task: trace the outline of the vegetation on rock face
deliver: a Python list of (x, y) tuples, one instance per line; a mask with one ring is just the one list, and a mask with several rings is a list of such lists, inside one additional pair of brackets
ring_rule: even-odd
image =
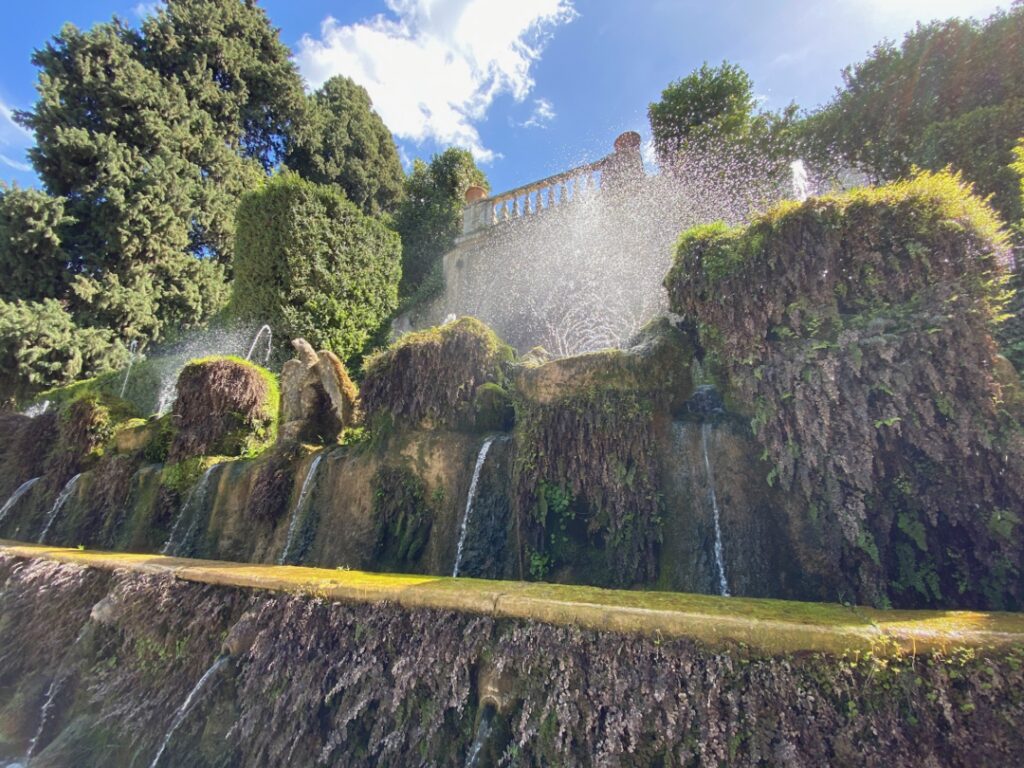
[(1008, 221), (1020, 219), (1022, 211), (1015, 183), (1006, 170), (1024, 118), (1024, 82), (1019, 75), (1024, 67), (1024, 5), (1017, 3), (1010, 10), (998, 12), (984, 22), (956, 19), (922, 25), (906, 35), (900, 47), (890, 42), (880, 43), (866, 60), (844, 71), (845, 86), (827, 108), (810, 117), (803, 129), (808, 144), (806, 149), (818, 163), (832, 165), (836, 153), (882, 180), (906, 175), (914, 164), (937, 171), (949, 165), (963, 172), (982, 194), (994, 194), (994, 204)]
[(244, 198), (238, 209), (237, 252), (230, 313), (242, 320), (269, 324), (280, 338), (305, 337), (315, 348), (327, 348), (345, 359), (357, 354), (397, 306), (397, 290), (400, 273), (400, 245), (398, 237), (380, 222), (363, 214), (334, 187), (317, 185), (290, 173), (281, 173)]
[(476, 165), (470, 153), (465, 149), (450, 148), (441, 154), (434, 156), (429, 164), (416, 160), (405, 185), (405, 197), (395, 216), (395, 226), (402, 239), (402, 269), (401, 294), (403, 298), (423, 297), (443, 288), (440, 273), (440, 259), (453, 247), (455, 238), (460, 232), (466, 190), (473, 184), (489, 189), (486, 177)]
[(176, 709), (226, 646), (233, 654), (197, 699), (167, 750), (168, 762), (209, 768), (229, 762), (240, 766), (331, 763), (366, 766), (406, 763), (410, 755), (429, 765), (464, 765), (480, 711), (479, 674), (485, 670), (499, 679), (504, 703), (495, 724), (498, 738), (484, 747), (492, 758), (506, 751), (524, 765), (681, 765), (714, 762), (738, 766), (855, 764), (1018, 765), (1024, 758), (1018, 724), (1024, 716), (1024, 665), (1018, 648), (990, 655), (959, 648), (936, 654), (814, 653), (760, 656), (738, 648), (715, 650), (687, 640), (640, 637), (440, 610), (403, 608), (395, 603), (358, 604), (197, 584), (173, 578), (108, 571), (0, 556), (0, 647), (20, 649), (0, 666), (0, 686), (17, 694), (0, 714), (0, 743), (28, 744), (37, 724), (11, 715), (29, 698), (43, 700), (47, 678), (60, 678), (64, 687), (37, 755), (41, 758), (74, 755), (66, 764), (101, 761), (127, 765), (135, 754), (154, 755)]
[(44, 466), (47, 455), (53, 446), (58, 436), (58, 428), (56, 411), (49, 411), (34, 418), (9, 412), (0, 412), (0, 433), (5, 437), (0, 443), (0, 495), (6, 499), (24, 482), (39, 475), (40, 468)]
[(635, 392), (610, 389), (595, 389), (542, 404), (521, 400), (517, 404), (517, 422), (514, 466), (513, 505), (527, 569), (534, 578), (544, 579), (552, 569), (571, 563), (577, 550), (599, 552), (599, 562), (586, 574), (593, 582), (609, 586), (629, 586), (656, 578), (657, 547), (661, 539), (661, 505), (651, 403)]
[(782, 206), (741, 230), (712, 225), (683, 234), (675, 265), (666, 280), (673, 309), (697, 325), (701, 341), (753, 415), (753, 427), (775, 469), (769, 479), (802, 497), (802, 511), (789, 513), (801, 540), (816, 540), (817, 563), (804, 566), (844, 574), (858, 599), (913, 604), (1012, 606), (1021, 605), (1021, 511), (1024, 507), (1024, 433), (1000, 406), (1001, 390), (993, 375), (994, 346), (990, 327), (1001, 306), (1006, 244), (994, 214), (952, 175), (921, 175), (912, 181)]
[(196, 456), (222, 455), (227, 456), (252, 455), (273, 441), (276, 431), (280, 396), (276, 380), (270, 372), (250, 362), (235, 357), (215, 357), (192, 361), (182, 369), (177, 385), (178, 394), (172, 413), (174, 432), (168, 458), (172, 463)]
[(361, 399), (364, 415), (371, 422), (380, 415), (389, 414), (395, 422), (412, 425), (457, 426), (471, 416), (473, 399), (480, 385), (492, 382), (501, 383), (505, 377), (504, 367), (515, 354), (486, 326), (474, 318), (464, 317), (454, 322), (422, 331), (404, 335), (390, 347), (366, 360)]
[(422, 552), (427, 540), (433, 520), (433, 516), (424, 482), (410, 467), (403, 465), (384, 465), (375, 474), (371, 484), (373, 491), (373, 512), (377, 528), (374, 562), (389, 570), (404, 570), (414, 563)]
[(367, 91), (348, 77), (336, 76), (326, 81), (309, 99), (305, 116), (290, 142), (285, 160), (288, 167), (307, 179), (319, 184), (335, 184), (343, 189), (348, 199), (354, 203), (367, 215), (394, 212), (403, 194), (404, 176), (393, 136), (374, 110)]

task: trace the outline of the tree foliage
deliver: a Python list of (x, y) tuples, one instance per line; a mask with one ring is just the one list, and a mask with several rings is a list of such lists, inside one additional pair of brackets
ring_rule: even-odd
[(310, 97), (304, 120), (294, 133), (286, 158), (287, 165), (304, 177), (319, 184), (336, 184), (344, 190), (348, 198), (369, 215), (394, 211), (403, 193), (404, 175), (392, 135), (373, 108), (367, 91), (349, 78), (338, 76), (330, 79)]
[(705, 62), (699, 69), (667, 86), (662, 92), (660, 101), (649, 105), (648, 114), (656, 150), (663, 163), (671, 160), (673, 156), (693, 141), (712, 136), (734, 136), (748, 131), (754, 118), (753, 82), (749, 76), (741, 67), (725, 62), (715, 68)]
[(405, 197), (395, 217), (395, 224), (402, 240), (402, 272), (401, 295), (410, 296), (420, 288), (445, 253), (451, 249), (460, 230), (465, 193), (469, 186), (476, 185), (489, 189), (489, 184), (484, 173), (476, 165), (469, 150), (450, 148), (439, 155), (435, 155), (429, 164), (416, 159), (412, 172), (405, 182)]
[[(125, 337), (159, 340), (169, 332), (201, 325), (223, 305), (233, 246), (234, 213), (240, 194), (256, 185), (281, 154), (285, 133), (301, 115), (304, 97), (300, 78), (263, 11), (248, 0), (169, 0), (136, 31), (118, 20), (82, 31), (69, 24), (32, 58), (39, 70), (38, 100), (31, 111), (19, 114), (20, 121), (34, 132), (37, 144), (29, 154), (49, 194), (63, 201), (66, 218), (53, 229), (62, 246), (66, 273), (46, 294), (62, 299), (79, 323), (111, 329)], [(27, 262), (29, 252), (14, 254)]]
[(1024, 210), (1024, 138), (1020, 138), (1014, 152), (1015, 161), (1012, 165), (1013, 170), (1015, 171), (1019, 179), (1019, 186), (1020, 198), (1022, 210)]
[(950, 166), (962, 172), (984, 194), (994, 194), (994, 202), (1004, 216), (1011, 220), (1021, 216), (1014, 181), (1007, 172), (1012, 148), (1020, 135), (1024, 105), (1024, 5), (1018, 2), (1008, 11), (1000, 11), (984, 22), (956, 19), (922, 25), (906, 35), (900, 47), (890, 42), (880, 43), (866, 60), (844, 70), (844, 86), (827, 107), (810, 117), (804, 127), (808, 153), (819, 162), (832, 161), (837, 153), (843, 161), (855, 163), (878, 179), (892, 179), (907, 175), (915, 165), (935, 170)]
[(128, 356), (126, 349), (109, 330), (78, 327), (69, 313), (54, 299), (48, 298), (38, 302), (18, 301), (14, 302), (0, 301), (0, 400), (5, 401), (24, 396), (35, 391), (69, 383), (77, 378), (99, 374), (126, 364)]
[(0, 184), (0, 272), (4, 276), (0, 286), (0, 300), (24, 299), (35, 300), (59, 296), (65, 292), (67, 272), (65, 255), (61, 245), (60, 230), (74, 222), (65, 213), (65, 200), (34, 189), (7, 188)]
[(318, 348), (328, 348), (345, 359), (361, 351), (372, 333), (386, 320), (397, 305), (397, 288), (400, 276), (400, 243), (398, 237), (381, 222), (364, 214), (334, 186), (317, 185), (289, 172), (272, 177), (261, 189), (244, 197), (238, 211), (235, 275), (230, 312), (241, 319), (271, 325), (280, 338), (303, 337)]

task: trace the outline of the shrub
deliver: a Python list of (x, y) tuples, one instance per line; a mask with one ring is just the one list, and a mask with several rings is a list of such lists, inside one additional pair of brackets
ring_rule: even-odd
[(503, 364), (512, 360), (513, 352), (492, 330), (475, 318), (466, 317), (452, 323), (403, 336), (387, 350), (378, 353), (365, 363), (366, 374), (361, 389), (361, 399), (365, 416), (371, 421), (381, 414), (388, 414), (396, 421), (443, 426), (458, 426), (470, 411), (477, 388), (488, 382), (500, 382), (504, 379)]
[(175, 432), (167, 461), (174, 463), (190, 457), (215, 455), (234, 456), (253, 456), (275, 439), (280, 397), (276, 380), (270, 372), (252, 363), (236, 357), (212, 357), (192, 361), (183, 368), (177, 383), (178, 396), (171, 416)]
[(238, 210), (235, 273), (230, 312), (244, 321), (271, 324), (278, 339), (305, 338), (316, 348), (327, 348), (346, 360), (359, 352), (397, 305), (397, 288), (400, 275), (400, 242), (397, 235), (380, 222), (361, 213), (337, 188), (317, 185), (290, 173), (281, 173), (242, 200)]

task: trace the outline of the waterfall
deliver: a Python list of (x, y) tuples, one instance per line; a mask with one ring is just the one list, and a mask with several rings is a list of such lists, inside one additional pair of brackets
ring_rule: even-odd
[(313, 460), (301, 487), (300, 493), (292, 512), (289, 524), (285, 547), (278, 561), (278, 565), (284, 565), (290, 552), (297, 529), (298, 521), (311, 487), (314, 476), (324, 453), (320, 453)]
[(164, 380), (159, 393), (156, 412), (158, 416), (163, 416), (169, 411), (173, 404), (176, 397), (176, 390), (177, 370), (175, 374)]
[(805, 166), (803, 160), (797, 159), (790, 163), (791, 169), (792, 191), (794, 199), (801, 202), (805, 201), (810, 195), (811, 191), (809, 177)]
[(221, 462), (210, 466), (190, 491), (179, 511), (167, 540), (161, 549), (161, 554), (166, 555), (178, 554), (177, 550), (188, 538), (196, 523), (198, 510), (193, 511), (190, 526), (175, 547), (176, 535), (188, 511), (193, 510), (195, 503), (200, 505), (205, 501), (207, 486), (213, 471), (224, 462)]
[(10, 511), (21, 497), (36, 483), (42, 478), (36, 477), (27, 481), (18, 487), (0, 510), (0, 522), (2, 522)]
[(60, 690), (60, 686), (63, 681), (61, 677), (55, 676), (48, 687), (43, 705), (40, 711), (40, 720), (35, 734), (29, 743), (25, 758), (25, 766), (29, 764), (37, 746), (43, 734), (47, 721), (49, 715), (57, 699), (57, 695)]
[(130, 357), (129, 362), (122, 384), (119, 397), (124, 398), (125, 393), (134, 360), (136, 356), (138, 341), (133, 339), (129, 346)]
[(478, 768), (481, 764), (481, 753), (491, 734), (494, 718), (496, 714), (496, 708), (489, 704), (484, 706), (476, 730), (475, 736), (468, 753), (464, 768)]
[(38, 540), (38, 544), (43, 544), (48, 533), (60, 512), (68, 500), (82, 474), (80, 473), (73, 476), (65, 485), (58, 495), (50, 512), (43, 530)]
[(22, 415), (28, 416), (30, 418), (35, 418), (47, 412), (51, 405), (51, 401), (47, 399), (32, 405), (25, 409)]
[(706, 420), (702, 425), (701, 435), (703, 458), (707, 478), (709, 499), (712, 507), (715, 537), (714, 548), (715, 559), (718, 572), (719, 590), (721, 596), (730, 596), (725, 572), (719, 510), (715, 487), (715, 483), (708, 451), (708, 438), (712, 425)]
[(484, 440), (478, 454), (467, 497), (466, 504), (458, 541), (455, 561), (452, 576), (458, 578), (469, 523), (475, 500), (479, 478), (489, 450), (496, 437), (492, 436)]
[(193, 688), (177, 711), (159, 749), (149, 767), (156, 768), (173, 735), (184, 721), (195, 699), (203, 689), (207, 682), (229, 659), (228, 654), (218, 658), (214, 663), (203, 675)]
[(266, 332), (267, 336), (266, 350), (263, 362), (264, 366), (268, 364), (272, 353), (272, 328), (268, 325), (263, 325), (258, 331), (253, 340), (245, 359), (248, 361), (250, 360), (262, 335)]

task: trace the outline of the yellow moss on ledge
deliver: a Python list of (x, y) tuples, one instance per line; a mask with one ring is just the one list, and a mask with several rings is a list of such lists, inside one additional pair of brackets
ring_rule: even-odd
[(678, 593), (613, 590), (575, 586), (352, 571), (197, 560), (146, 554), (114, 553), (40, 546), (0, 540), (0, 555), (44, 559), (102, 569), (162, 574), (198, 583), (300, 594), (328, 600), (367, 603), (389, 601), (407, 608), (432, 608), (582, 627), (599, 631), (696, 640), (713, 648), (742, 645), (757, 653), (778, 654), (815, 651), (838, 654), (862, 650), (882, 654), (926, 653), (963, 647), (993, 652), (1024, 645), (1024, 614), (953, 611), (885, 611), (837, 605), (763, 599), (729, 598)]

